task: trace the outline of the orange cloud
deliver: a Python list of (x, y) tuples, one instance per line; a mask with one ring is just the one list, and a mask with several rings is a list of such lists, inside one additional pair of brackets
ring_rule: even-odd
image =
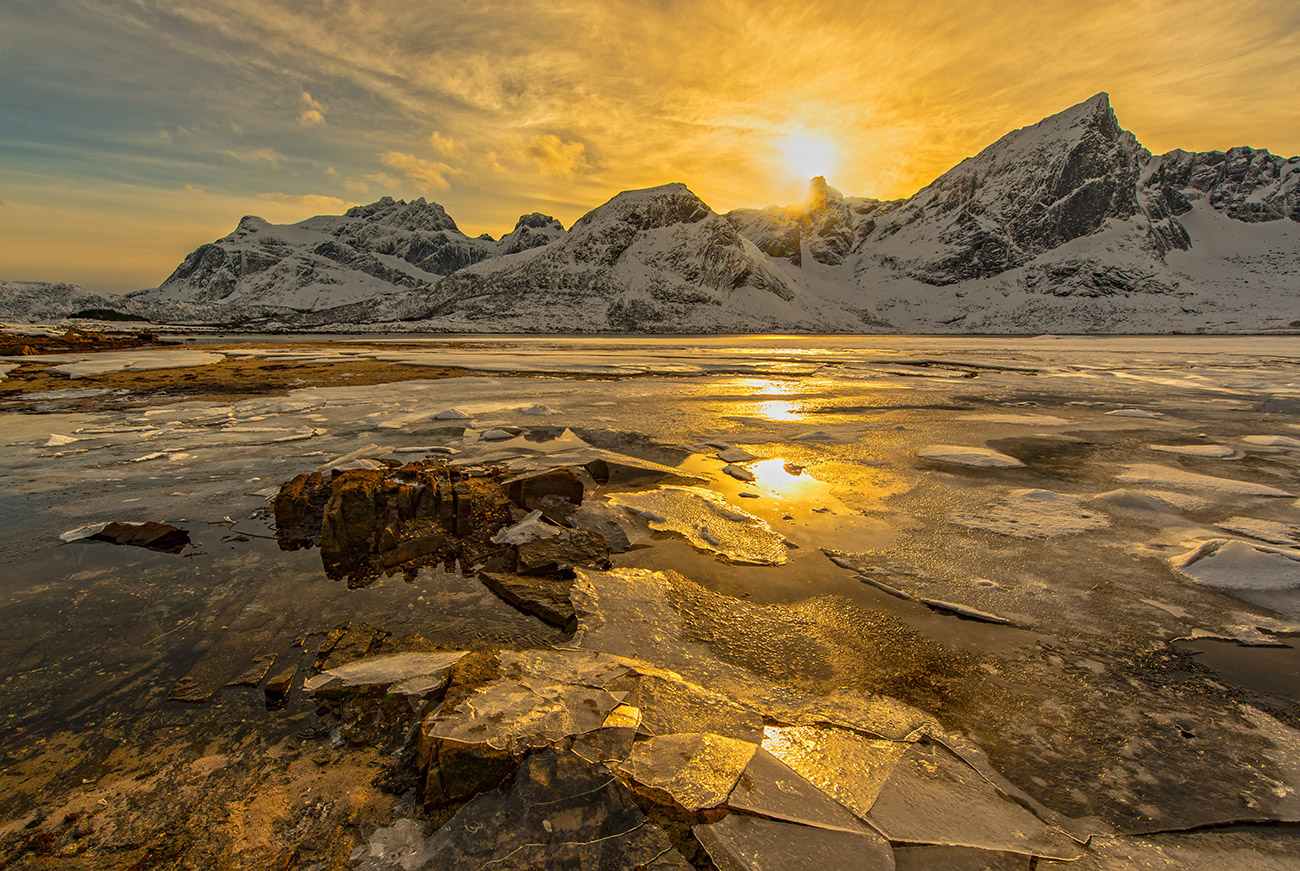
[(427, 193), (439, 190), (446, 190), (451, 187), (446, 175), (455, 171), (451, 167), (444, 163), (423, 159), (412, 155), (399, 152), (386, 152), (380, 155), (381, 162), (384, 166), (402, 172), (420, 190)]

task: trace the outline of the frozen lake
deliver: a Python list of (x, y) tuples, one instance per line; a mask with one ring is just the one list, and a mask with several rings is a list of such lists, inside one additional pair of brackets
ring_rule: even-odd
[[(767, 731), (752, 739), (871, 831), (900, 867), (926, 867), (925, 848), (964, 850), (961, 867), (1017, 867), (1078, 859), (1081, 867), (1300, 867), (1294, 831), (1260, 824), (1300, 821), (1300, 555), (1300, 337), (749, 337), (657, 338), (176, 336), (177, 347), (0, 360), (44, 369), (41, 391), (0, 390), (0, 565), (0, 709), (6, 717), (0, 790), (5, 850), (24, 856), (38, 830), (56, 851), (76, 843), (91, 853), (148, 848), (157, 827), (199, 828), (205, 779), (223, 777), (223, 801), (283, 822), (306, 817), (311, 800), (289, 790), (296, 760), (350, 746), (300, 686), (314, 673), (322, 640), (343, 624), (491, 656), (561, 648), (658, 669), (752, 713)], [(426, 459), (462, 468), (578, 469), (586, 485), (585, 502), (615, 517), (634, 546), (610, 555), (611, 571), (578, 572), (576, 635), (510, 606), (471, 574), (422, 568), (351, 585), (327, 576), (316, 549), (281, 551), (267, 505), (283, 483), (304, 472), (387, 467)], [(863, 798), (862, 741), (897, 745), (899, 772), (926, 746), (962, 762), (951, 784)], [(410, 787), (373, 800), (354, 826), (358, 863), (401, 868), (373, 839), (410, 818), (444, 841)], [(163, 521), (187, 528), (193, 543), (178, 555), (59, 536), (103, 521)], [(615, 776), (663, 792), (692, 813), (647, 745), (722, 728), (678, 724), (666, 734), (642, 731)], [(275, 370), (285, 387), (183, 391), (187, 375), (252, 363)], [(256, 659), (275, 656), (271, 676), (295, 668), (287, 707), (268, 711), (258, 686), (225, 686)], [(697, 818), (705, 847), (738, 836), (718, 820), (775, 819), (825, 832), (826, 826), (737, 803)], [(284, 849), (287, 822), (261, 839), (224, 834), (204, 847), (239, 866), (250, 849)], [(910, 727), (897, 735), (860, 712), (867, 699)], [(168, 700), (183, 679), (212, 689), (202, 703)], [(643, 469), (639, 476), (591, 478), (592, 461)], [(974, 785), (1002, 803), (963, 811)], [(263, 788), (235, 779), (233, 759), (262, 778)], [(268, 812), (256, 795), (283, 791), (284, 808)], [(402, 369), (404, 381), (373, 375), (375, 363)], [(428, 845), (401, 828), (409, 856)], [(460, 729), (450, 704), (438, 729)]]

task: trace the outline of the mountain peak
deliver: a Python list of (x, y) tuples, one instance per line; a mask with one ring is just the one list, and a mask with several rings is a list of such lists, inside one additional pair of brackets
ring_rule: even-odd
[(696, 223), (713, 214), (712, 210), (683, 183), (677, 182), (654, 187), (620, 192), (604, 204), (582, 216), (574, 225), (574, 230), (606, 223), (623, 223), (642, 230), (679, 223)]

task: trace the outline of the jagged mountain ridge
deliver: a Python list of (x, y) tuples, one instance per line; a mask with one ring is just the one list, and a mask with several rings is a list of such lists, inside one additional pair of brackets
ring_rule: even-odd
[(580, 218), (568, 232), (546, 215), (526, 215), (506, 238), (467, 238), (438, 204), (384, 200), (283, 228), (249, 217), (228, 237), (195, 250), (159, 289), (135, 296), (131, 303), (174, 319), (297, 328), (324, 326), (470, 331), (703, 331), (1124, 332), (1274, 328), (1300, 321), (1300, 158), (1285, 159), (1257, 149), (1153, 155), (1120, 125), (1104, 93), (1034, 124), (1011, 132), (907, 199), (883, 201), (847, 196), (815, 178), (808, 202), (793, 208), (741, 209), (719, 216), (681, 183), (622, 193)]
[(522, 216), (511, 232), (497, 241), (486, 235), (472, 238), (463, 234), (441, 205), (420, 199), (408, 202), (385, 197), (373, 204), (351, 208), (342, 216), (318, 216), (293, 225), (273, 225), (256, 216), (245, 216), (232, 234), (194, 250), (158, 289), (139, 295), (140, 303), (176, 302), (228, 308), (243, 305), (303, 311), (329, 309), (430, 286), (444, 276), (482, 260), (541, 246), (563, 234), (563, 226), (555, 219), (536, 213)]

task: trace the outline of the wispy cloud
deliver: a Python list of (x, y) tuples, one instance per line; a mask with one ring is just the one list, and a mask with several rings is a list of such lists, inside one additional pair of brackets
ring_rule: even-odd
[(585, 145), (580, 142), (567, 142), (552, 134), (547, 134), (534, 137), (530, 139), (525, 150), (526, 155), (542, 174), (555, 178), (572, 179), (580, 172), (590, 169), (591, 165), (587, 158)]
[(315, 210), (314, 214), (339, 214), (347, 208), (350, 204), (339, 198), (332, 196), (311, 194), (305, 195), (294, 195), (276, 192), (258, 194), (260, 199), (268, 200), (283, 204), (310, 210)]
[(240, 163), (255, 163), (262, 162), (277, 165), (284, 159), (284, 155), (273, 148), (267, 146), (241, 150), (227, 149), (222, 152)]
[(401, 172), (420, 190), (426, 193), (450, 189), (450, 184), (446, 176), (454, 171), (453, 168), (444, 163), (425, 159), (409, 154), (398, 152), (386, 152), (379, 155), (382, 165)]
[(303, 90), (300, 96), (301, 109), (296, 119), (301, 126), (319, 126), (325, 123), (326, 106), (316, 99), (307, 91)]

